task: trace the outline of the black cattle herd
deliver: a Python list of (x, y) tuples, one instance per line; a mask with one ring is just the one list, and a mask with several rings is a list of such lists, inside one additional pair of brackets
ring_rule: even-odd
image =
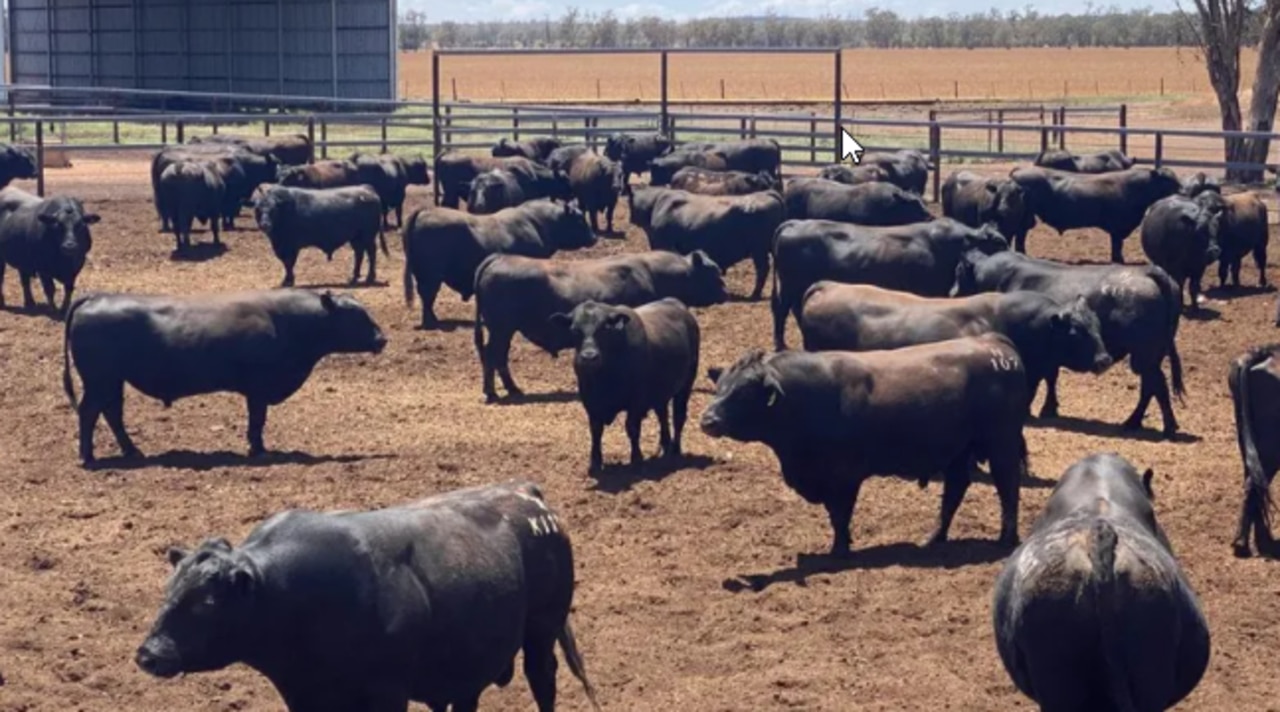
[[(192, 223), (208, 223), (216, 244), (247, 204), (285, 270), (281, 289), (198, 297), (115, 294), (72, 296), (98, 217), (72, 197), (38, 198), (11, 186), (0, 190), (0, 287), (6, 266), (18, 270), (25, 309), (34, 308), (33, 277), (64, 322), (63, 388), (78, 413), (80, 459), (93, 465), (95, 423), (104, 416), (124, 457), (141, 457), (122, 420), (125, 383), (164, 403), (211, 392), (237, 392), (247, 400), (249, 454), (263, 454), (267, 409), (291, 397), (328, 353), (379, 353), (388, 341), (363, 306), (352, 297), (290, 288), (301, 249), (355, 250), (352, 279), (373, 282), (391, 213), (402, 233), (404, 299), (421, 301), (423, 329), (439, 327), (433, 306), (442, 285), (475, 302), (474, 340), (487, 401), (523, 395), (510, 372), (509, 349), (516, 333), (551, 354), (569, 350), (590, 429), (590, 469), (602, 470), (602, 429), (624, 413), (632, 464), (642, 464), (641, 426), (650, 411), (658, 421), (662, 457), (679, 457), (690, 396), (699, 372), (700, 328), (690, 309), (726, 302), (725, 270), (748, 259), (755, 267), (754, 299), (761, 299), (770, 275), (775, 353), (749, 352), (727, 367), (706, 369), (716, 391), (698, 424), (707, 435), (765, 444), (775, 453), (787, 485), (830, 515), (832, 556), (852, 556), (851, 522), (861, 483), (870, 476), (943, 477), (942, 503), (931, 544), (940, 544), (982, 462), (1001, 502), (1000, 544), (1018, 545), (1019, 492), (1031, 457), (1022, 432), (1041, 382), (1048, 389), (1040, 417), (1058, 415), (1058, 371), (1101, 372), (1125, 358), (1140, 381), (1138, 404), (1123, 426), (1139, 429), (1152, 399), (1158, 403), (1166, 436), (1178, 430), (1171, 397), (1184, 391), (1176, 334), (1183, 309), (1199, 309), (1202, 273), (1216, 259), (1221, 283), (1238, 285), (1241, 260), (1252, 253), (1266, 286), (1267, 210), (1253, 192), (1229, 192), (1201, 173), (1182, 183), (1167, 169), (1145, 168), (1114, 150), (1087, 157), (1052, 151), (1001, 179), (957, 171), (942, 186), (943, 217), (933, 218), (921, 198), (931, 166), (919, 152), (882, 153), (783, 182), (780, 145), (770, 140), (678, 145), (657, 134), (610, 136), (603, 152), (550, 139), (502, 140), (487, 157), (446, 151), (433, 162), (440, 205), (403, 215), (406, 191), (431, 182), (426, 159), (367, 154), (317, 162), (306, 136), (243, 139), (219, 134), (159, 151), (150, 170), (157, 214), (180, 254), (193, 249)], [(415, 700), (438, 712), (475, 710), (484, 688), (510, 683), (517, 651), (540, 712), (555, 708), (556, 644), (595, 704), (569, 621), (574, 579), (569, 534), (535, 485), (512, 483), (450, 493), (391, 509), (342, 513), (284, 512), (259, 525), (240, 546), (210, 538), (193, 551), (170, 551), (174, 572), (156, 623), (135, 657), (145, 671), (163, 677), (245, 663), (270, 679), (290, 710), (404, 710)], [(1115, 455), (1090, 455), (1067, 470), (1025, 542), (1013, 552), (995, 585), (994, 628), (999, 654), (1016, 686), (1045, 710), (1164, 710), (1191, 693), (1208, 664), (1209, 630), (1152, 509), (1151, 476)], [(1234, 361), (1228, 376), (1246, 479), (1235, 553), (1280, 554), (1271, 537), (1269, 483), (1280, 465), (1280, 345), (1260, 347)], [(1071, 265), (1027, 256), (1027, 234), (1037, 219), (1057, 230), (1095, 227), (1111, 235), (1111, 264)], [(556, 260), (556, 252), (593, 246), (602, 212), (609, 232), (621, 197), (652, 250), (593, 259)], [(37, 175), (29, 153), (6, 145), (0, 153), (2, 183)], [(1151, 265), (1123, 265), (1123, 241), (1136, 229)], [(804, 351), (786, 350), (787, 316), (799, 321)], [(631, 175), (645, 173), (649, 185), (632, 189)]]

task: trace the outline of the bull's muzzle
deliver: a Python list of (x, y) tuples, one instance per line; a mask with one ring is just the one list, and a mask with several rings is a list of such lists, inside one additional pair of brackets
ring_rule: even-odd
[(726, 428), (723, 420), (716, 411), (709, 410), (703, 414), (700, 420), (700, 428), (703, 433), (713, 438), (718, 438), (726, 436)]
[(182, 672), (180, 660), (170, 650), (171, 646), (158, 641), (154, 638), (150, 638), (138, 648), (135, 657), (135, 662), (140, 669), (153, 676), (160, 678), (174, 678)]
[(1094, 374), (1101, 374), (1108, 370), (1114, 363), (1114, 361), (1110, 355), (1105, 353), (1096, 357), (1094, 364)]

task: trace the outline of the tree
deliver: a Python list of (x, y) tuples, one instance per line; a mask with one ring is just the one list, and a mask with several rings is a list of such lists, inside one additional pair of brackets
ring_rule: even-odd
[(881, 48), (889, 48), (900, 44), (904, 23), (898, 15), (892, 11), (873, 7), (866, 11), (866, 33), (868, 42), (874, 47)]
[[(1280, 86), (1280, 0), (1262, 0), (1263, 5), (1255, 7), (1256, 0), (1194, 0), (1197, 17), (1191, 27), (1203, 54), (1211, 83), (1220, 107), (1222, 129), (1229, 131), (1242, 130), (1268, 132), (1272, 130)], [(1241, 49), (1247, 42), (1254, 13), (1260, 14), (1261, 24), (1257, 73), (1254, 80), (1247, 129), (1243, 123), (1239, 98)], [(1228, 163), (1265, 163), (1270, 146), (1269, 139), (1246, 139), (1228, 136), (1224, 141), (1225, 157)], [(1227, 178), (1244, 182), (1260, 182), (1263, 176), (1261, 168), (1228, 168)]]
[(415, 10), (409, 10), (401, 19), (399, 24), (398, 41), (400, 51), (409, 51), (421, 49), (426, 43), (428, 34), (425, 13)]
[(571, 48), (577, 46), (577, 40), (580, 11), (575, 7), (571, 7), (566, 10), (559, 23), (558, 39), (561, 47)]

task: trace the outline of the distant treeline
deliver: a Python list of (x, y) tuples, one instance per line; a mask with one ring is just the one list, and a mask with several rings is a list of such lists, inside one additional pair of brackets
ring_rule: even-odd
[(872, 8), (861, 17), (792, 18), (779, 16), (715, 18), (675, 21), (654, 17), (620, 20), (611, 12), (595, 15), (570, 8), (562, 17), (530, 21), (454, 22), (429, 23), (422, 13), (410, 12), (400, 19), (400, 44), (402, 49), (441, 48), (650, 48), (673, 47), (722, 48), (746, 47), (993, 48), (1030, 47), (1114, 47), (1185, 46), (1195, 44), (1188, 18), (1181, 13), (1158, 13), (1148, 10), (1088, 9), (1085, 13), (1072, 15), (1041, 15), (1031, 8), (1006, 13), (993, 9), (985, 13), (913, 19), (902, 18), (891, 10)]

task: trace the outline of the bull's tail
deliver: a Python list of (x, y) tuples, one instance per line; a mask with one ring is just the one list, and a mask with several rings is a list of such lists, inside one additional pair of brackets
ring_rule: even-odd
[(1104, 676), (1112, 709), (1118, 712), (1137, 712), (1128, 680), (1126, 660), (1122, 649), (1123, 639), (1118, 633), (1119, 619), (1115, 597), (1117, 583), (1115, 575), (1115, 557), (1118, 540), (1116, 531), (1110, 523), (1102, 519), (1094, 521), (1091, 533), (1090, 556), (1092, 567), (1091, 586), (1097, 613)]
[(594, 688), (587, 676), (583, 659), (578, 649), (575, 637), (568, 617), (566, 617), (565, 623), (557, 638), (570, 671), (581, 683), (594, 710), (600, 709)]
[(414, 299), (414, 276), (412, 270), (413, 260), (411, 254), (411, 232), (420, 211), (415, 211), (409, 218), (402, 229), (402, 248), (404, 252), (403, 282), (404, 298), (407, 307), (412, 307)]
[(481, 288), (481, 281), (484, 274), (492, 263), (498, 258), (500, 254), (494, 254), (483, 260), (476, 270), (473, 286), (473, 292), (475, 300), (474, 342), (481, 365), (485, 364), (485, 357), (484, 353), (485, 347), (484, 338), (483, 309), (484, 299)]
[(63, 387), (73, 409), (79, 408), (73, 380), (70, 371), (70, 361), (69, 346), (70, 332), (74, 314), (81, 305), (89, 299), (90, 295), (75, 297), (64, 316), (64, 350)]
[(1173, 391), (1181, 403), (1186, 395), (1181, 358), (1178, 351), (1176, 338), (1181, 315), (1182, 301), (1180, 288), (1164, 270), (1155, 266), (1148, 266), (1147, 273), (1160, 289), (1168, 314), (1168, 347)]
[(1238, 439), (1246, 470), (1248, 497), (1256, 503), (1260, 520), (1268, 529), (1271, 524), (1272, 501), (1269, 491), (1269, 482), (1258, 452), (1252, 422), (1249, 396), (1248, 373), (1255, 366), (1271, 356), (1280, 344), (1259, 347), (1233, 362), (1229, 371), (1228, 382), (1232, 398)]

